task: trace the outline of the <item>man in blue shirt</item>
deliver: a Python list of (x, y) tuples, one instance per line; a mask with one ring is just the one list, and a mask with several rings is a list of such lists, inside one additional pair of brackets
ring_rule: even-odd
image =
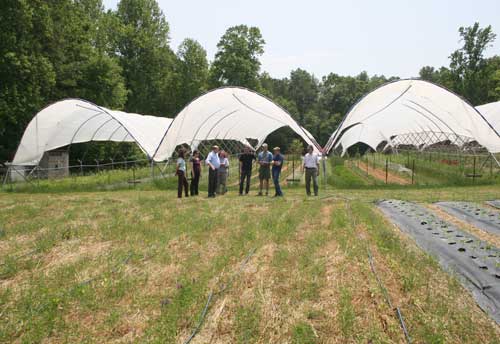
[(280, 148), (276, 146), (273, 150), (274, 153), (272, 161), (272, 176), (275, 188), (275, 196), (273, 197), (282, 197), (283, 195), (279, 182), (280, 175), (281, 171), (284, 161), (284, 157), (280, 152)]
[(217, 176), (218, 170), (220, 166), (220, 161), (218, 153), (219, 151), (219, 146), (214, 145), (211, 152), (207, 155), (206, 162), (209, 168), (208, 179), (208, 198), (214, 198), (216, 190), (217, 184)]
[(259, 174), (260, 187), (259, 188), (259, 196), (262, 196), (263, 187), (265, 186), (266, 192), (267, 197), (269, 188), (270, 170), (270, 166), (273, 158), (272, 153), (268, 151), (268, 146), (265, 142), (262, 146), (262, 151), (258, 154)]

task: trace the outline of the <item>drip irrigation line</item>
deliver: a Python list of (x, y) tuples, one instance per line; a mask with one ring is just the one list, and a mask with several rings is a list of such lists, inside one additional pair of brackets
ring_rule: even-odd
[(236, 278), (243, 270), (252, 256), (253, 256), (257, 248), (252, 248), (249, 252), (243, 262), (242, 262), (238, 271), (234, 273), (227, 284), (221, 286), (219, 290), (215, 292), (212, 290), (209, 294), (207, 300), (203, 309), (200, 315), (197, 326), (196, 326), (191, 334), (186, 340), (183, 344), (189, 344), (199, 332), (205, 320), (206, 315), (214, 297), (221, 295), (232, 286), (233, 283)]
[(367, 252), (372, 273), (373, 273), (376, 279), (380, 289), (381, 289), (387, 304), (390, 308), (395, 311), (406, 339), (406, 342), (409, 344), (412, 342), (410, 337), (402, 315), (402, 313), (399, 307), (394, 308), (387, 291), (377, 272), (373, 261), (373, 257), (371, 251), (367, 247)]
[(409, 333), (405, 324), (404, 319), (399, 307), (396, 307), (396, 312), (400, 322), (400, 324), (404, 332), (407, 343), (411, 343), (411, 339), (409, 335)]
[(209, 294), (207, 301), (204, 308), (203, 309), (201, 314), (197, 325), (193, 331), (190, 336), (184, 343), (185, 344), (189, 344), (196, 335), (200, 329), (204, 321), (207, 312), (213, 297), (214, 293), (211, 291)]
[(387, 304), (391, 310), (395, 311), (396, 315), (397, 316), (404, 334), (406, 342), (409, 344), (411, 344), (411, 337), (410, 337), (402, 315), (402, 313), (399, 307), (394, 308), (387, 291), (376, 270), (373, 261), (373, 257), (368, 247), (367, 250), (371, 270), (374, 275), (376, 279), (380, 289), (381, 289)]
[(369, 260), (369, 262), (371, 270), (375, 277), (380, 289), (381, 289), (387, 304), (391, 308), (389, 309), (394, 309), (386, 288), (380, 279), (374, 265), (373, 258), (372, 254), (369, 248), (367, 248), (367, 252)]
[[(375, 267), (373, 256), (368, 246), (364, 240), (364, 241), (368, 257), (370, 268), (375, 277), (375, 278), (380, 289), (381, 290), (385, 300), (390, 309), (394, 311), (397, 317), (404, 335), (407, 344), (411, 344), (411, 338), (408, 331), (401, 311), (399, 307), (394, 307), (392, 303), (388, 292), (385, 286), (379, 276)], [(351, 223), (354, 227), (356, 224), (355, 219), (352, 215), (350, 205), (346, 202), (346, 206)]]
[(232, 276), (227, 284), (223, 286), (222, 287), (217, 293), (216, 291), (216, 295), (221, 294), (226, 290), (230, 288), (234, 282), (234, 281), (238, 275), (239, 276), (245, 267), (248, 262), (255, 252), (257, 248), (254, 248), (250, 250), (245, 259), (241, 264), (239, 270), (234, 274)]

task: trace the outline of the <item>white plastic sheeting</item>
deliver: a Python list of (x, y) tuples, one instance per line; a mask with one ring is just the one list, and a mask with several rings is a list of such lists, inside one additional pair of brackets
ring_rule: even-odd
[(153, 159), (160, 161), (165, 160), (171, 156), (178, 145), (183, 144), (194, 146), (198, 143), (205, 140), (237, 140), (243, 142), (250, 138), (258, 141), (258, 147), (270, 133), (284, 126), (288, 126), (298, 134), (306, 143), (314, 146), (316, 151), (320, 151), (321, 147), (317, 144), (312, 135), (299, 126), (286, 111), (265, 97), (255, 92), (246, 89), (235, 87), (225, 87), (208, 92), (190, 103), (178, 114), (165, 134), (164, 138)]
[[(418, 133), (440, 132), (468, 138), (475, 140), (491, 152), (495, 153), (500, 152), (500, 137), (498, 133), (492, 126), (475, 108), (458, 96), (447, 90), (432, 83), (420, 80), (400, 80), (385, 85), (373, 91), (360, 100), (345, 117), (341, 124), (332, 135), (325, 148), (325, 152), (329, 152), (332, 148), (342, 146), (343, 154), (351, 146), (361, 141), (374, 149), (383, 141), (388, 141), (395, 136), (413, 134), (418, 139)], [(428, 142), (429, 137), (436, 136), (422, 135), (422, 142), (415, 143), (425, 145), (435, 142)]]
[(25, 131), (13, 161), (12, 165), (37, 165), (45, 152), (75, 143), (95, 141), (135, 142), (148, 157), (152, 157), (172, 120), (168, 118), (149, 116), (110, 110), (96, 105), (84, 100), (74, 99), (67, 99), (55, 103), (41, 110), (32, 120)]
[(475, 107), (484, 117), (495, 129), (496, 131), (500, 133), (500, 101), (490, 103), (479, 106)]
[(96, 141), (135, 142), (148, 157), (158, 161), (168, 160), (178, 145), (187, 144), (195, 149), (203, 140), (235, 140), (250, 146), (248, 139), (256, 139), (259, 147), (271, 132), (288, 125), (308, 144), (312, 145), (318, 153), (322, 149), (311, 134), (295, 122), (287, 112), (267, 98), (252, 91), (235, 87), (227, 87), (211, 91), (196, 99), (184, 108), (173, 120), (168, 118), (141, 115), (111, 110), (80, 99), (68, 99), (57, 102), (41, 110), (32, 120), (25, 131), (13, 161), (12, 165), (37, 165), (45, 152), (76, 143)]

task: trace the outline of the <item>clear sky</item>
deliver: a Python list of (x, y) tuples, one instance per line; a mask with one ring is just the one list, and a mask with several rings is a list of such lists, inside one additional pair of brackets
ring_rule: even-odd
[[(264, 54), (261, 58), (262, 70), (270, 73), (274, 77), (288, 76), (290, 71), (299, 67), (307, 70), (320, 78), (332, 72), (344, 75), (354, 75), (364, 70), (371, 74), (406, 77), (417, 76), (419, 69), (426, 64), (437, 67), (449, 64), (448, 57), (459, 45), (458, 27), (469, 26), (478, 21), (482, 26), (491, 25), (498, 37), (493, 47), (488, 49), (487, 56), (500, 55), (500, 0), (322, 0), (197, 0), (159, 0), (159, 4), (170, 25), (171, 45), (174, 50), (185, 37), (194, 38), (202, 44), (207, 51), (209, 59), (213, 59), (218, 41), (228, 27), (241, 24), (259, 27), (266, 42)], [(115, 9), (119, 0), (104, 0), (105, 7)]]

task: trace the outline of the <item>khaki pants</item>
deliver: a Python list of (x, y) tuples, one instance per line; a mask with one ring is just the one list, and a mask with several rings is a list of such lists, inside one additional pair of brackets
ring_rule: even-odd
[(227, 187), (226, 183), (227, 179), (227, 173), (226, 169), (222, 169), (222, 168), (218, 170), (217, 179), (217, 194), (221, 194), (222, 195), (226, 193), (227, 191)]
[(306, 187), (306, 191), (307, 195), (311, 195), (310, 184), (312, 178), (313, 182), (314, 194), (316, 197), (318, 194), (318, 170), (315, 168), (306, 168), (305, 171)]

